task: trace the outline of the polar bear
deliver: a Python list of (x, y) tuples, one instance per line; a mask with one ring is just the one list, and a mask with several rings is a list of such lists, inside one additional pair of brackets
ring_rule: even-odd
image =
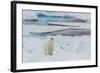
[(54, 43), (53, 38), (54, 37), (48, 37), (46, 40), (45, 44), (44, 45), (44, 51), (46, 55), (51, 55), (49, 56), (53, 55), (54, 46), (53, 41)]

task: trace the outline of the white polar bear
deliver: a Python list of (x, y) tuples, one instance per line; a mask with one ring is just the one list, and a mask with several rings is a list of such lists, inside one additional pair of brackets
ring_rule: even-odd
[(51, 55), (49, 56), (53, 55), (54, 47), (54, 42), (53, 44), (54, 40), (53, 42), (53, 37), (49, 36), (46, 41), (44, 45), (44, 51), (46, 55)]

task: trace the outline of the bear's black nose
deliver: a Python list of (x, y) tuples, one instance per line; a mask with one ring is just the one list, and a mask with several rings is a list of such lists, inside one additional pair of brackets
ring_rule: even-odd
[(50, 39), (53, 40), (53, 38)]

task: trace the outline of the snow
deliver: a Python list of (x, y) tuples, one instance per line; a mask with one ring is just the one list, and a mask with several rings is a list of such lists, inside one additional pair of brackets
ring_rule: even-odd
[(53, 36), (54, 42), (54, 48), (53, 55), (49, 56), (51, 55), (45, 55), (44, 48), (45, 42), (47, 38), (45, 35), (45, 39), (36, 37), (30, 37), (32, 36), (28, 37), (23, 37), (23, 63), (34, 62), (41, 62), (56, 61), (65, 61), (80, 60), (84, 60), (91, 59), (91, 51), (90, 47), (91, 49), (90, 44), (91, 44), (90, 42), (90, 38), (89, 34), (88, 36), (83, 35), (85, 36), (73, 36), (75, 37), (70, 36), (66, 36), (56, 35), (58, 36)]
[[(60, 25), (67, 25), (72, 26), (77, 28), (77, 27), (81, 29), (83, 28), (84, 29), (90, 29), (91, 24), (89, 23), (77, 23), (73, 22), (67, 23), (69, 22), (65, 23), (67, 22), (48, 22), (48, 23)], [(68, 28), (68, 27), (67, 26), (67, 28)], [(69, 26), (69, 28), (70, 28), (70, 27)]]
[[(74, 24), (72, 25), (78, 26), (80, 27), (73, 27), (63, 26), (65, 27), (57, 26), (45, 26), (31, 25), (24, 25), (23, 28), (23, 34), (27, 34), (25, 35), (29, 34), (29, 32), (41, 33), (50, 32), (56, 31), (59, 30), (67, 29), (72, 28), (84, 29), (88, 30), (86, 29), (90, 29), (90, 24), (86, 24), (82, 23), (84, 24), (80, 23), (82, 24), (76, 23), (78, 24), (74, 23), (75, 24), (71, 23), (66, 23), (66, 24), (70, 25)], [(60, 23), (63, 24), (64, 24), (64, 23)]]

